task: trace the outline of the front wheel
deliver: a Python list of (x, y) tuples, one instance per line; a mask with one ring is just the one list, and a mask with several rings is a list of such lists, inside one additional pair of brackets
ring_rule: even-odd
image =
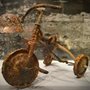
[(31, 84), (36, 78), (38, 74), (39, 68), (39, 64), (37, 59), (35, 55), (33, 54), (31, 58), (30, 57), (29, 62), (28, 62), (27, 58), (28, 60), (28, 51), (23, 49), (18, 49), (20, 50), (17, 50), (9, 55), (3, 63), (2, 68), (2, 73), (4, 78), (7, 82), (9, 84), (17, 88), (25, 88), (30, 86)]

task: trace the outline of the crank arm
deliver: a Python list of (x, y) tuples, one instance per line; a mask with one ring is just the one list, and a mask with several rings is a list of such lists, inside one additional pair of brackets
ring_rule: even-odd
[[(33, 68), (34, 67), (31, 68), (25, 67), (21, 70), (24, 72), (28, 72), (32, 70)], [(40, 72), (46, 74), (50, 73), (48, 71), (43, 69), (39, 67), (40, 68), (36, 67), (38, 69), (39, 69)]]

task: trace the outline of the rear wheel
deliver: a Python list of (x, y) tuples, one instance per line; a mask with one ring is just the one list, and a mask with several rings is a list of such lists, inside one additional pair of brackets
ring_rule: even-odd
[(76, 58), (73, 70), (75, 75), (78, 77), (76, 78), (81, 78), (85, 73), (87, 69), (88, 65), (88, 57), (82, 54), (80, 55)]

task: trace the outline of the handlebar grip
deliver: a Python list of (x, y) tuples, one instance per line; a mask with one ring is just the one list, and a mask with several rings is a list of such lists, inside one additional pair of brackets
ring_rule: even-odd
[(62, 7), (57, 5), (47, 4), (38, 4), (33, 6), (28, 10), (27, 11), (23, 17), (22, 16), (21, 22), (23, 23), (26, 16), (33, 10), (37, 8), (44, 7), (57, 9), (61, 9)]

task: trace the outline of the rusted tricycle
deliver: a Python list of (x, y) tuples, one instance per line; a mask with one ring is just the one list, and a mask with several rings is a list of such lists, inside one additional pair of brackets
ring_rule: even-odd
[(40, 4), (36, 5), (30, 8), (23, 17), (22, 20), (23, 21), (26, 16), (31, 12), (29, 11), (36, 10), (38, 11), (38, 15), (37, 20), (34, 27), (31, 39), (28, 42), (28, 48), (24, 49), (20, 49), (13, 52), (9, 55), (7, 57), (5, 61), (3, 62), (2, 71), (3, 76), (8, 83), (13, 86), (18, 88), (22, 88), (29, 87), (36, 78), (38, 74), (39, 71), (46, 74), (49, 72), (45, 70), (40, 68), (39, 65), (38, 60), (34, 53), (35, 48), (36, 50), (37, 43), (39, 43), (41, 44), (43, 48), (44, 60), (44, 64), (46, 65), (50, 65), (53, 59), (53, 58), (57, 57), (55, 58), (60, 62), (65, 62), (66, 64), (70, 63), (69, 61), (60, 59), (54, 52), (55, 49), (58, 48), (56, 49), (61, 49), (68, 53), (75, 61), (75, 63), (73, 63), (74, 67), (74, 72), (77, 77), (82, 77), (84, 74), (87, 68), (88, 64), (88, 57), (83, 54), (79, 55), (76, 59), (74, 56), (70, 51), (58, 43), (56, 35), (49, 36), (48, 38), (44, 37), (44, 36), (41, 30), (39, 29), (41, 28), (40, 25), (43, 13), (45, 11), (45, 7), (47, 7), (57, 9), (61, 9), (61, 6), (52, 5), (48, 4)]

